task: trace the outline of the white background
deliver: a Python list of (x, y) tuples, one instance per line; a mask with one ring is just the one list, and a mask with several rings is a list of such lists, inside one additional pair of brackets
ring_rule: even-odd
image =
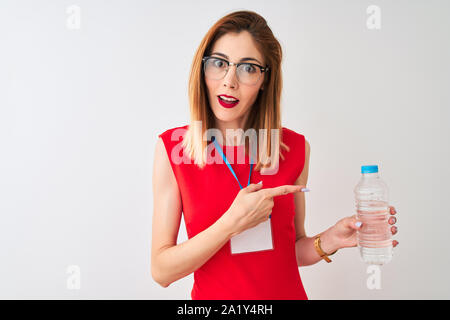
[[(382, 178), (389, 187), (391, 202), (397, 209), (399, 246), (395, 248), (393, 262), (381, 268), (381, 289), (369, 290), (366, 283), (369, 276), (356, 248), (339, 250), (329, 265), (324, 261), (299, 269), (309, 299), (450, 299), (448, 182), (450, 178), (449, 113), (450, 48), (449, 44), (450, 6), (449, 1), (276, 1), (269, 3), (253, 1), (0, 1), (0, 298), (41, 299), (189, 299), (193, 281), (192, 274), (163, 289), (152, 280), (150, 270), (152, 199), (151, 179), (154, 149), (158, 134), (172, 127), (188, 124), (189, 115), (187, 93), (188, 74), (195, 50), (208, 29), (222, 16), (238, 9), (254, 10), (265, 17), (284, 50), (282, 113), (283, 125), (304, 135), (311, 145), (310, 169), (306, 208), (306, 230), (309, 237), (323, 231), (343, 217), (354, 214), (354, 188), (360, 177), (360, 165), (378, 164)], [(376, 4), (381, 10), (381, 30), (368, 30), (366, 8)], [(67, 10), (73, 4), (81, 9), (80, 29), (71, 29)], [(80, 267), (80, 289), (70, 289), (68, 268), (71, 264)], [(184, 221), (179, 232), (179, 243), (187, 239)]]

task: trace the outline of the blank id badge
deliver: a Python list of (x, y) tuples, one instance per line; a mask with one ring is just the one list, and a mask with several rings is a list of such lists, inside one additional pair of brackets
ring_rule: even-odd
[(246, 230), (241, 233), (236, 235), (232, 237), (230, 241), (231, 249), (231, 253), (234, 254), (253, 252), (268, 250), (272, 250), (273, 248), (272, 233), (271, 222), (271, 218), (261, 223), (252, 228)]

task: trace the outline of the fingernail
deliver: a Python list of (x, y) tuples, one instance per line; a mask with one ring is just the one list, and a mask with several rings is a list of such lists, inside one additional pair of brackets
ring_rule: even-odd
[(355, 226), (359, 228), (362, 224), (363, 223), (359, 221), (355, 223)]
[(307, 188), (302, 188), (301, 191), (304, 192), (308, 192), (311, 190)]
[(259, 182), (258, 183), (258, 184), (262, 184), (262, 181), (261, 181)]

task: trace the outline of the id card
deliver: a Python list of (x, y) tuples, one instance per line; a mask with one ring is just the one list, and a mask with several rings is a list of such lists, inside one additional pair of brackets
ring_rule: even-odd
[(265, 250), (269, 250), (273, 249), (272, 235), (271, 224), (271, 218), (251, 228), (246, 230), (232, 237), (230, 241), (231, 249), (232, 254), (260, 251)]

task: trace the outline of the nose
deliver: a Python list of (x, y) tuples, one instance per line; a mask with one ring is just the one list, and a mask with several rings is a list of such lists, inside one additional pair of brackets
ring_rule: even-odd
[(223, 86), (231, 88), (237, 88), (238, 82), (236, 74), (236, 66), (232, 65), (234, 66), (229, 65), (228, 70), (224, 78), (223, 79)]

